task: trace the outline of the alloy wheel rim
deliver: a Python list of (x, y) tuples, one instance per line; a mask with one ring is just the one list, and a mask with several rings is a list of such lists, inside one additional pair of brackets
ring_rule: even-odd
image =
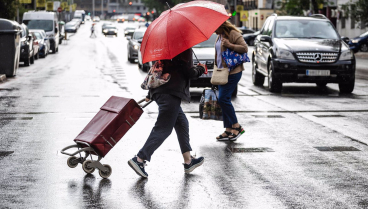
[(363, 44), (361, 48), (361, 50), (365, 52), (368, 51), (368, 45), (367, 44)]

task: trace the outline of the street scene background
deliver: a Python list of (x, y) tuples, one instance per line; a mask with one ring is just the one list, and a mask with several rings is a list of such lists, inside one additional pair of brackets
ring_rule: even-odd
[[(368, 207), (368, 199), (366, 195), (368, 184), (367, 172), (368, 168), (368, 111), (367, 107), (368, 93), (367, 59), (357, 57), (357, 68), (355, 88), (352, 94), (340, 94), (338, 84), (329, 84), (324, 89), (312, 84), (284, 84), (282, 93), (269, 93), (266, 81), (263, 87), (253, 86), (251, 78), (251, 63), (244, 63), (245, 70), (238, 87), (238, 95), (232, 99), (239, 122), (246, 131), (236, 142), (217, 142), (215, 137), (223, 132), (222, 121), (199, 119), (199, 101), (203, 88), (191, 88), (192, 99), (190, 103), (183, 102), (182, 107), (189, 121), (191, 142), (194, 154), (205, 157), (205, 163), (191, 174), (184, 174), (181, 155), (175, 131), (155, 153), (146, 168), (150, 178), (142, 179), (133, 172), (126, 162), (141, 149), (155, 122), (159, 110), (154, 102), (146, 107), (141, 118), (101, 162), (112, 166), (112, 175), (107, 179), (101, 178), (98, 173), (86, 174), (79, 165), (75, 168), (69, 168), (66, 163), (68, 156), (61, 154), (61, 149), (74, 143), (74, 139), (111, 96), (132, 98), (138, 101), (146, 96), (147, 92), (139, 87), (147, 73), (139, 69), (136, 64), (127, 61), (127, 41), (123, 34), (124, 28), (138, 23), (114, 23), (118, 28), (119, 36), (103, 36), (101, 30), (102, 21), (96, 24), (96, 38), (90, 38), (91, 22), (87, 21), (79, 30), (60, 45), (58, 53), (49, 55), (46, 59), (37, 59), (36, 64), (25, 68), (21, 63), (16, 76), (0, 83), (0, 163), (2, 170), (0, 177), (0, 208), (364, 208)], [(248, 55), (252, 53), (253, 47), (249, 47)]]

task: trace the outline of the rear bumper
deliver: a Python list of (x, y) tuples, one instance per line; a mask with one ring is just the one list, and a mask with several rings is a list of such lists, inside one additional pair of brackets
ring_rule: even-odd
[[(355, 60), (340, 61), (330, 64), (301, 63), (295, 60), (286, 60), (274, 59), (273, 62), (275, 77), (278, 80), (284, 83), (289, 82), (312, 83), (318, 82), (337, 83), (342, 81), (346, 81), (354, 77), (355, 73)], [(306, 70), (330, 70), (330, 76), (310, 76), (306, 75)]]

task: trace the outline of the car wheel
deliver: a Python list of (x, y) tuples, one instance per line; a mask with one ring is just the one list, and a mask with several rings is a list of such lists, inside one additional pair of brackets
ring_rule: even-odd
[(254, 60), (253, 58), (252, 65), (252, 80), (254, 85), (259, 86), (263, 86), (265, 76), (261, 74), (257, 71), (257, 65), (255, 61)]
[(39, 51), (38, 51), (35, 56), (35, 59), (38, 60), (39, 58)]
[(254, 46), (254, 40), (250, 40), (249, 42), (249, 46)]
[(353, 92), (355, 84), (355, 75), (351, 77), (349, 81), (345, 82), (341, 82), (339, 83), (339, 87), (340, 93), (349, 93)]
[(34, 64), (34, 59), (35, 61), (34, 57), (34, 54), (33, 54), (30, 59), (30, 64)]
[(360, 48), (361, 51), (364, 52), (368, 52), (368, 44), (362, 44)]
[(327, 82), (316, 82), (317, 87), (324, 88), (325, 86), (326, 88)]
[(272, 92), (281, 92), (282, 88), (282, 83), (276, 78), (275, 77), (274, 70), (272, 62), (270, 62), (269, 65), (269, 70), (268, 81), (269, 91)]

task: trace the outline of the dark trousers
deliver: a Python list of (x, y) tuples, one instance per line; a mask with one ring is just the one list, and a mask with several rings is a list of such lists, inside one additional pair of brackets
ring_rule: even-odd
[(189, 151), (192, 151), (189, 141), (189, 124), (187, 119), (180, 105), (182, 100), (178, 97), (167, 94), (154, 94), (153, 97), (159, 108), (159, 112), (156, 123), (151, 132), (146, 142), (137, 155), (140, 158), (149, 161), (151, 160), (151, 157), (154, 152), (165, 140), (172, 132), (173, 128), (175, 128), (179, 143), (182, 154)]
[(231, 98), (232, 94), (241, 78), (242, 74), (242, 72), (234, 74), (228, 76), (228, 83), (224, 85), (219, 85), (219, 95), (218, 102), (220, 105), (222, 109), (223, 120), (224, 128), (232, 128), (232, 125), (238, 122), (237, 119), (234, 108), (231, 102)]

